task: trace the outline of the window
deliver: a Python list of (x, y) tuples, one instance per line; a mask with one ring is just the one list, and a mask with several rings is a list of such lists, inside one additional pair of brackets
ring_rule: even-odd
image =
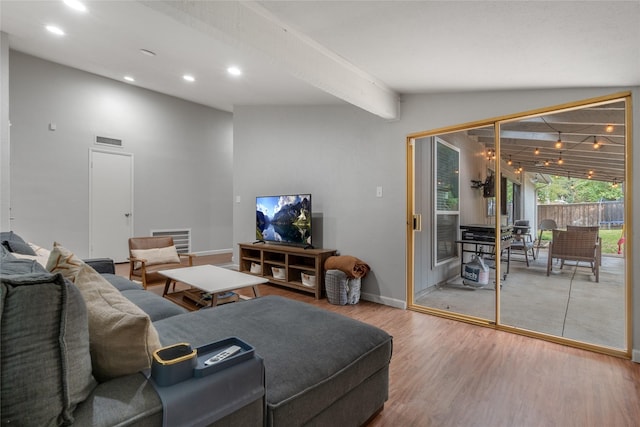
[(434, 194), (435, 198), (434, 202), (436, 219), (434, 223), (434, 260), (435, 266), (456, 258), (458, 254), (456, 241), (458, 237), (459, 219), (459, 162), (460, 156), (459, 149), (439, 138), (435, 138), (434, 151)]

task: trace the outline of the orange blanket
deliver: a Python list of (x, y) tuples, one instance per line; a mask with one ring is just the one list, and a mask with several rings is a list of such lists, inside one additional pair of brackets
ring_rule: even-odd
[(342, 271), (350, 278), (360, 278), (365, 276), (370, 271), (370, 267), (364, 261), (352, 256), (343, 255), (339, 256), (330, 256), (325, 262), (324, 266), (325, 270), (336, 269)]

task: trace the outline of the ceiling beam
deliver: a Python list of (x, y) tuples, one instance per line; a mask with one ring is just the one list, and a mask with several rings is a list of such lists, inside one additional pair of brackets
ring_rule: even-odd
[(217, 1), (186, 1), (174, 2), (140, 1), (145, 5), (194, 29), (228, 43), (241, 49), (248, 49), (260, 52), (273, 62), (281, 66), (284, 71), (317, 88), (371, 113), (386, 119), (394, 120), (399, 118), (399, 95), (383, 83), (310, 38), (279, 20), (264, 8), (255, 2)]

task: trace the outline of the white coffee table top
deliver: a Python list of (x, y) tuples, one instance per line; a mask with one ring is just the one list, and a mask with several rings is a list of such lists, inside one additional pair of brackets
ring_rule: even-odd
[(210, 293), (221, 293), (233, 290), (269, 282), (265, 278), (211, 265), (200, 265), (196, 266), (159, 271), (160, 274), (172, 280), (184, 283)]

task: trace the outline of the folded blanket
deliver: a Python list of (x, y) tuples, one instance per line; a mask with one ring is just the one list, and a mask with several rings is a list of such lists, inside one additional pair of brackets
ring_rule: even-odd
[(370, 267), (364, 261), (352, 256), (343, 255), (341, 256), (330, 256), (325, 262), (324, 266), (325, 270), (329, 270), (334, 269), (342, 271), (350, 278), (360, 278), (365, 276), (370, 271)]

